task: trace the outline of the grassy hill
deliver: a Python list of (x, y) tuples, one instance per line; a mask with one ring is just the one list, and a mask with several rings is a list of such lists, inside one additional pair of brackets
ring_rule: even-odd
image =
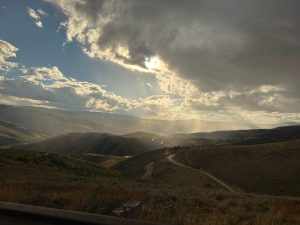
[(82, 153), (84, 154), (75, 155), (71, 156), (78, 159), (99, 164), (101, 166), (106, 168), (110, 168), (122, 161), (128, 159), (128, 156), (120, 156), (104, 155), (92, 153)]
[[(119, 176), (117, 171), (108, 170), (93, 163), (89, 163), (84, 161), (75, 159), (71, 157), (59, 156), (59, 155), (44, 153), (45, 152), (27, 151), (14, 150), (8, 149), (10, 150), (0, 150), (0, 166), (7, 166), (6, 171), (1, 170), (0, 177), (10, 177), (14, 175), (16, 168), (19, 173), (16, 175), (24, 177), (21, 179), (28, 177), (32, 177), (32, 169), (36, 170), (34, 174), (44, 173), (46, 171), (50, 173), (69, 174), (77, 176), (82, 176), (91, 177), (98, 176), (117, 177)], [(34, 177), (35, 179), (39, 179), (38, 177)]]
[(138, 155), (120, 162), (113, 167), (121, 172), (123, 176), (133, 179), (137, 180), (157, 183), (161, 183), (169, 185), (174, 185), (178, 187), (194, 187), (201, 188), (206, 191), (216, 190), (220, 190), (225, 191), (225, 189), (207, 177), (197, 172), (182, 168), (175, 165), (168, 160), (167, 157), (171, 152), (167, 149), (162, 149)]
[[(217, 187), (199, 185), (204, 177), (190, 174), (190, 179), (188, 171), (184, 172), (170, 166), (172, 172), (167, 173), (156, 171), (154, 178), (148, 177), (141, 179), (120, 176), (118, 172), (114, 170), (102, 168), (98, 165), (69, 157), (39, 152), (11, 150), (0, 150), (0, 200), (17, 202), (35, 205), (96, 213), (111, 214), (113, 209), (120, 207), (124, 202), (134, 199), (142, 202), (142, 207), (139, 219), (149, 220), (155, 222), (172, 225), (184, 224), (195, 225), (199, 224), (208, 225), (214, 224), (223, 225), (235, 224), (239, 225), (252, 224), (259, 225), (282, 224), (296, 224), (300, 221), (299, 214), (299, 199), (276, 199), (267, 196), (249, 195), (235, 195)], [(147, 155), (153, 160), (160, 158), (163, 166), (164, 150), (159, 150), (155, 152), (149, 152), (128, 160), (129, 164), (142, 161), (148, 164)], [(180, 184), (176, 181), (178, 177), (194, 180), (197, 185), (191, 183)], [(159, 175), (163, 178), (159, 182)], [(169, 181), (165, 179), (169, 177)]]
[(161, 139), (152, 139), (150, 135), (147, 141), (143, 136), (127, 135), (116, 135), (104, 133), (69, 133), (62, 135), (57, 136), (35, 143), (26, 145), (22, 145), (17, 148), (21, 149), (42, 151), (59, 154), (72, 155), (86, 153), (92, 153), (106, 155), (117, 155), (119, 156), (134, 155), (149, 151), (155, 149), (160, 148), (162, 145)]
[(240, 145), (259, 144), (276, 142), (280, 142), (282, 141), (300, 139), (300, 125), (294, 125), (292, 126), (284, 126), (271, 129), (260, 129), (244, 130), (222, 131), (218, 131), (207, 133), (195, 133), (184, 135), (183, 136), (190, 139), (195, 140), (199, 139), (210, 140), (216, 140), (230, 142), (234, 144)]
[(222, 179), (228, 183), (239, 187), (247, 192), (251, 192), (274, 195), (279, 195), (300, 196), (300, 140), (256, 145), (251, 145), (207, 147), (200, 147), (194, 146), (187, 150), (183, 149), (176, 152), (176, 160), (195, 168), (199, 168), (209, 172)]

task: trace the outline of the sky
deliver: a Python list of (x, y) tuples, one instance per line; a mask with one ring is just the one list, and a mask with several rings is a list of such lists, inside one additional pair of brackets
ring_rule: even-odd
[(300, 33), (300, 2), (295, 0), (222, 0), (167, 0), (163, 1), (155, 0), (29, 0), (25, 1), (13, 0), (0, 0), (0, 104), (24, 105), (71, 110), (95, 111), (127, 114), (147, 118), (174, 120), (181, 119), (196, 119), (206, 121), (214, 121), (261, 124), (267, 124), (289, 122), (300, 122)]

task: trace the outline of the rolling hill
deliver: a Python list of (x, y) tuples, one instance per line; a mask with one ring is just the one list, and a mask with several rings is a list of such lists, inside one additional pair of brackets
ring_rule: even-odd
[(30, 144), (17, 146), (20, 149), (33, 150), (42, 151), (59, 154), (69, 155), (73, 155), (85, 153), (92, 153), (106, 155), (114, 155), (119, 156), (134, 155), (138, 154), (159, 148), (163, 146), (163, 138), (156, 135), (147, 134), (148, 139), (143, 135), (116, 135), (105, 133), (69, 133), (50, 138), (42, 141)]
[(41, 173), (40, 169), (43, 168), (43, 173), (48, 170), (48, 172), (53, 172), (59, 176), (59, 172), (77, 176), (94, 176), (115, 177), (119, 177), (119, 173), (116, 171), (103, 168), (96, 164), (72, 158), (73, 157), (62, 156), (54, 154), (49, 154), (44, 152), (30, 151), (23, 151), (12, 149), (7, 150), (0, 150), (0, 166), (7, 168), (4, 170), (0, 170), (0, 178), (4, 178), (13, 176), (17, 169), (18, 176), (31, 177), (31, 173), (28, 171), (34, 170), (35, 175)]
[(137, 200), (142, 202), (141, 211), (138, 218), (162, 224), (176, 225), (181, 224), (206, 224), (221, 224), (225, 225), (234, 224), (240, 225), (251, 224), (261, 225), (272, 224), (280, 224), (284, 221), (288, 224), (299, 224), (299, 200), (278, 199), (268, 196), (261, 196), (253, 194), (248, 195), (236, 195), (216, 186), (200, 175), (176, 166), (165, 161), (164, 150), (149, 152), (127, 160), (133, 166), (138, 162), (147, 164), (157, 158), (157, 164), (153, 166), (153, 172), (148, 165), (142, 179), (137, 180), (122, 176), (117, 170), (101, 168), (99, 165), (70, 157), (33, 151), (23, 151), (11, 149), (9, 150), (0, 150), (0, 200), (47, 207), (111, 215), (113, 211), (129, 200)]
[(114, 130), (108, 127), (98, 123), (89, 120), (81, 119), (76, 117), (72, 117), (67, 111), (62, 111), (51, 109), (28, 107), (21, 107), (5, 105), (0, 105), (0, 120), (7, 121), (11, 123), (17, 124), (27, 129), (28, 131), (49, 136), (52, 136), (65, 133), (78, 131), (83, 132), (114, 132)]
[(174, 185), (177, 187), (193, 187), (202, 188), (208, 190), (219, 190), (226, 191), (219, 185), (207, 177), (202, 175), (197, 172), (182, 168), (175, 165), (168, 160), (167, 157), (170, 153), (168, 149), (166, 148), (157, 150), (134, 156), (134, 157), (121, 161), (112, 168), (119, 170), (122, 174), (124, 176), (130, 179), (134, 179), (146, 182), (161, 183), (169, 185)]
[[(238, 129), (250, 129), (257, 128), (257, 126), (250, 124), (237, 124), (233, 122), (207, 121), (197, 120), (162, 120), (139, 118), (133, 116), (109, 113), (81, 111), (66, 111), (62, 110), (33, 107), (0, 105), (0, 120), (3, 120), (20, 125), (33, 132), (45, 134), (49, 136), (72, 132), (94, 132), (122, 134), (137, 132), (145, 132), (159, 134), (164, 134), (187, 133), (196, 132), (200, 130), (210, 132), (208, 131)], [(263, 125), (266, 127), (274, 127), (274, 125)]]
[(266, 143), (279, 142), (289, 140), (294, 140), (300, 138), (300, 125), (294, 125), (290, 126), (284, 126), (271, 129), (258, 129), (244, 130), (222, 131), (218, 131), (207, 133), (201, 133), (183, 134), (182, 137), (189, 138), (193, 140), (201, 139), (208, 140), (216, 140), (230, 142), (239, 145), (259, 144)]
[(210, 173), (230, 184), (238, 187), (247, 192), (252, 192), (262, 194), (279, 195), (300, 196), (300, 140), (264, 144), (254, 145), (217, 146), (203, 147), (194, 146), (188, 149), (184, 147), (176, 152), (176, 160), (184, 164), (192, 167), (201, 169)]
[(37, 140), (42, 137), (41, 136), (37, 134), (31, 132), (27, 130), (27, 129), (16, 124), (11, 123), (6, 121), (1, 121), (0, 119), (0, 147), (8, 146), (18, 144), (29, 142), (31, 142), (35, 140)]

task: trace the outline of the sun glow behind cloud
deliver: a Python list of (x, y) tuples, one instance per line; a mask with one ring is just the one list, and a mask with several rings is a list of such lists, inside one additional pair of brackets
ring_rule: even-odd
[(147, 57), (145, 60), (145, 65), (149, 70), (153, 70), (160, 69), (160, 65), (161, 65), (160, 59), (156, 56), (152, 56), (154, 57)]

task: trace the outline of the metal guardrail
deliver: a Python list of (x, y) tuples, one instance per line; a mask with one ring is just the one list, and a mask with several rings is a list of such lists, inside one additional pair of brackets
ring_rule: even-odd
[(117, 217), (95, 214), (74, 211), (68, 210), (63, 210), (43, 207), (7, 202), (0, 201), (0, 225), (55, 225), (119, 225), (158, 225), (160, 224), (144, 221)]

